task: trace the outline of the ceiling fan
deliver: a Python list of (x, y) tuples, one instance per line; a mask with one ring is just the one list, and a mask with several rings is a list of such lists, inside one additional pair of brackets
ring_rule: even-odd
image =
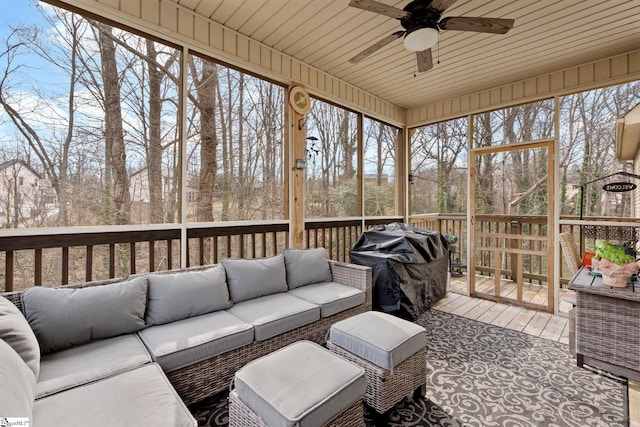
[(350, 63), (356, 63), (361, 61), (388, 44), (397, 39), (404, 36), (404, 45), (407, 50), (416, 52), (418, 73), (430, 70), (433, 66), (431, 48), (438, 40), (440, 30), (447, 30), (468, 31), (499, 34), (506, 34), (514, 25), (514, 19), (471, 17), (447, 17), (440, 19), (443, 12), (457, 1), (455, 0), (414, 0), (407, 4), (402, 10), (374, 0), (351, 0), (349, 6), (388, 16), (399, 20), (404, 30), (395, 32), (375, 43), (349, 60)]

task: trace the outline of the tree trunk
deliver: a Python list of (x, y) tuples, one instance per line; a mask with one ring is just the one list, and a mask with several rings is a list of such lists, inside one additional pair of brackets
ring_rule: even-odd
[(238, 112), (238, 181), (239, 185), (238, 198), (238, 219), (246, 220), (245, 206), (246, 200), (250, 190), (246, 181), (245, 183), (245, 172), (244, 133), (244, 74), (239, 72), (239, 80), (238, 95), (239, 99)]
[(149, 127), (147, 160), (149, 193), (149, 220), (151, 224), (164, 223), (164, 208), (163, 204), (164, 188), (162, 177), (162, 152), (161, 125), (161, 112), (162, 108), (161, 89), (163, 74), (156, 65), (157, 57), (154, 40), (146, 39), (146, 52), (149, 59), (146, 63), (148, 64), (149, 80), (148, 84), (149, 90)]
[(196, 213), (197, 220), (203, 222), (209, 222), (214, 220), (213, 209), (214, 193), (216, 181), (217, 167), (217, 150), (218, 140), (216, 132), (216, 92), (218, 88), (218, 72), (215, 65), (207, 61), (202, 61), (202, 71), (197, 88), (198, 98), (198, 108), (200, 112), (200, 134), (201, 138), (200, 151), (200, 169)]
[(112, 28), (104, 24), (97, 24), (99, 28), (99, 44), (101, 57), (103, 82), (105, 94), (105, 139), (110, 148), (109, 157), (111, 161), (113, 180), (113, 197), (114, 209), (112, 223), (118, 225), (129, 223), (130, 211), (129, 181), (128, 177), (121, 106), (120, 85), (117, 67), (115, 46), (112, 40)]

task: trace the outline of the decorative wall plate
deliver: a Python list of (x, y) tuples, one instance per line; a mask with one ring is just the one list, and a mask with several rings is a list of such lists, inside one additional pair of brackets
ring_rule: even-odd
[(308, 93), (304, 87), (300, 86), (295, 86), (290, 89), (289, 95), (289, 101), (292, 108), (298, 113), (304, 115), (308, 113), (311, 107), (310, 102), (310, 98)]

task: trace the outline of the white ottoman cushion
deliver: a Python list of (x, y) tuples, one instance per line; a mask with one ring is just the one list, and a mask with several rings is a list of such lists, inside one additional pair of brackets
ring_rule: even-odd
[(270, 427), (311, 426), (323, 425), (342, 412), (363, 397), (367, 385), (362, 368), (337, 356), (315, 343), (308, 341), (299, 341), (256, 360), (246, 365), (235, 374), (235, 387), (240, 399)]
[(330, 332), (330, 341), (334, 344), (388, 371), (393, 371), (393, 368), (420, 350), (426, 347), (426, 332), (424, 328), (413, 323), (385, 313), (373, 311), (368, 311), (338, 322), (332, 325)]

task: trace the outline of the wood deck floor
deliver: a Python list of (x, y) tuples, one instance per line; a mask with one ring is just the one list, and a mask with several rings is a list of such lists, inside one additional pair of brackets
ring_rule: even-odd
[(519, 331), (532, 335), (568, 344), (569, 340), (568, 316), (562, 314), (554, 315), (544, 312), (532, 310), (512, 305), (504, 304), (467, 296), (452, 291), (434, 305), (433, 308), (446, 312), (498, 326)]
[[(523, 288), (523, 301), (543, 306), (547, 306), (548, 296), (548, 291), (546, 285), (540, 285), (533, 283), (524, 283)], [(491, 295), (495, 295), (495, 281), (493, 277), (485, 276), (477, 274), (475, 280), (476, 291), (480, 293)], [(510, 280), (502, 279), (500, 287), (500, 296), (507, 298), (516, 299), (517, 287), (516, 283)], [(467, 277), (465, 273), (460, 277), (451, 277), (450, 289), (453, 292), (461, 294), (467, 294)], [(560, 288), (559, 308), (558, 309), (559, 313), (568, 316), (568, 312), (573, 306), (569, 303), (563, 301), (561, 297), (569, 290)]]
[[(452, 278), (451, 289), (444, 298), (434, 304), (433, 308), (439, 310), (486, 323), (520, 331), (524, 333), (567, 344), (567, 352), (569, 339), (568, 311), (571, 306), (565, 302), (560, 305), (560, 314), (554, 315), (517, 306), (499, 303), (483, 299), (466, 296), (466, 275), (456, 278)], [(640, 427), (640, 383), (630, 381), (628, 389), (629, 395), (629, 414), (631, 427)]]

